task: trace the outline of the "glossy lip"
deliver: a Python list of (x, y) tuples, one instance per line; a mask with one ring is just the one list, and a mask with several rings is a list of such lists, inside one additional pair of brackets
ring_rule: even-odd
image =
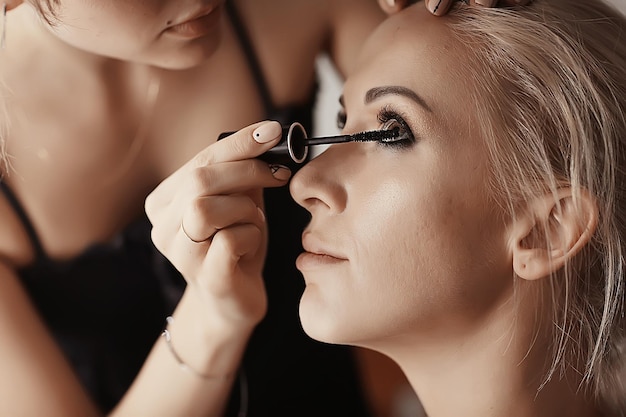
[(213, 30), (219, 19), (222, 3), (209, 6), (177, 23), (173, 23), (165, 29), (165, 32), (179, 37), (188, 38), (195, 38), (203, 36), (209, 33)]

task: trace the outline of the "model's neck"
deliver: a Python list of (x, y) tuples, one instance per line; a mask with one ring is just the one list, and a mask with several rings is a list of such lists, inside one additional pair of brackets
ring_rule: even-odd
[(549, 337), (538, 335), (531, 327), (521, 328), (512, 308), (501, 308), (470, 329), (462, 328), (442, 332), (438, 335), (420, 335), (412, 340), (404, 340), (399, 349), (397, 341), (388, 349), (381, 349), (400, 365), (420, 399), (429, 417), (595, 417), (599, 416), (585, 392), (579, 390), (580, 376), (573, 371), (561, 380), (559, 371), (540, 389), (550, 364), (546, 362), (551, 354)]
[(597, 416), (591, 403), (582, 392), (577, 392), (578, 382), (559, 378), (558, 373), (539, 391), (541, 381), (530, 377), (523, 361), (518, 365), (511, 355), (500, 351), (494, 352), (489, 350), (469, 352), (461, 348), (455, 355), (449, 351), (447, 357), (438, 355), (425, 362), (438, 362), (442, 364), (438, 369), (431, 365), (428, 372), (423, 372), (424, 367), (417, 364), (402, 364), (413, 388), (418, 394), (429, 417), (562, 417), (593, 417)]

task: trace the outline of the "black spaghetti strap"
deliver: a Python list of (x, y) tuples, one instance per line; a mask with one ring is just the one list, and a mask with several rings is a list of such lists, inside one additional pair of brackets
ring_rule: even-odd
[(255, 82), (258, 87), (265, 110), (266, 114), (270, 115), (274, 113), (275, 109), (265, 78), (256, 54), (242, 20), (236, 7), (233, 0), (227, 0), (225, 4), (228, 15), (236, 33), (238, 39), (243, 50), (253, 75)]
[(30, 220), (26, 212), (14, 193), (4, 181), (0, 180), (0, 190), (5, 196), (9, 203), (12, 207), (22, 223), (31, 242), (36, 253), (37, 259), (44, 259), (46, 255), (33, 225)]

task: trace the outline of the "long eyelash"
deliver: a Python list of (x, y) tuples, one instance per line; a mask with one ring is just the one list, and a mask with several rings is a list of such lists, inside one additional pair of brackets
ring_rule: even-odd
[(392, 120), (397, 121), (400, 126), (400, 129), (406, 131), (406, 139), (392, 142), (379, 142), (381, 146), (401, 148), (406, 148), (410, 147), (416, 143), (416, 140), (414, 135), (408, 124), (406, 123), (405, 118), (401, 113), (388, 106), (384, 106), (379, 112), (377, 116), (378, 121), (381, 125)]

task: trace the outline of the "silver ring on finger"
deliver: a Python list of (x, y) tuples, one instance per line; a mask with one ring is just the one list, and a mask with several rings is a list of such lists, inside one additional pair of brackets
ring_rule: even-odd
[(189, 235), (185, 229), (183, 220), (181, 220), (181, 229), (184, 235), (192, 242), (198, 244), (206, 242), (212, 239), (219, 229), (215, 229), (215, 231), (207, 237), (201, 240), (198, 240), (193, 238)]

